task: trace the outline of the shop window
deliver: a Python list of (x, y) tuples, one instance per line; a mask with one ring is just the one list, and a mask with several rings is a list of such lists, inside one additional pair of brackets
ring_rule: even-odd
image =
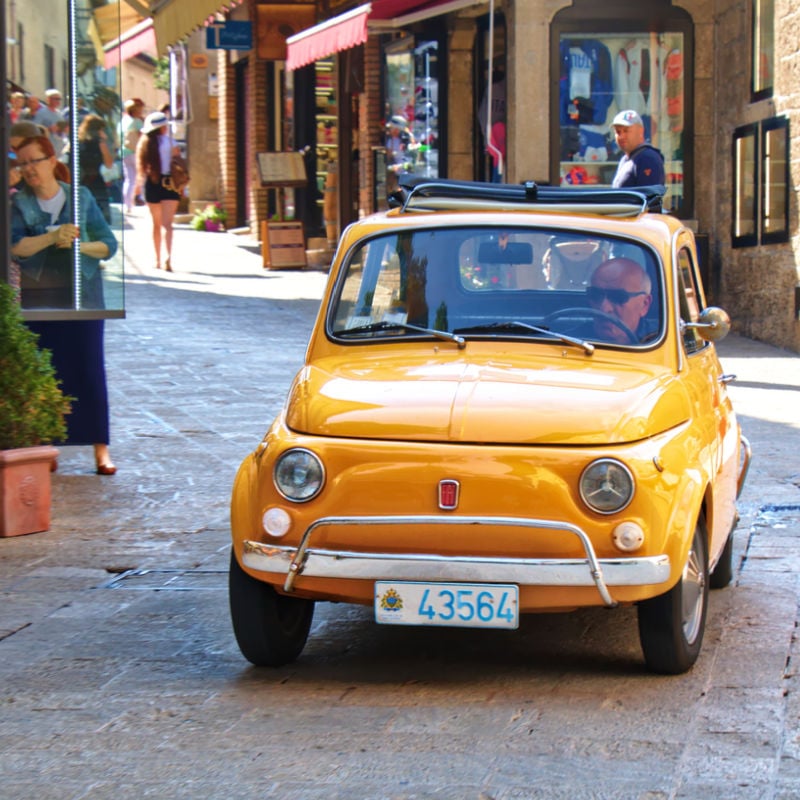
[(742, 247), (783, 242), (788, 241), (789, 167), (789, 124), (786, 118), (773, 118), (768, 120), (738, 128), (734, 133), (733, 146), (733, 202), (732, 243), (734, 247)]
[(654, 4), (645, 18), (640, 3), (623, 3), (627, 13), (621, 15), (619, 3), (613, 8), (585, 0), (575, 0), (572, 6), (557, 13), (551, 28), (551, 71), (552, 75), (551, 114), (551, 181), (563, 184), (611, 185), (622, 155), (615, 143), (611, 122), (618, 111), (634, 109), (643, 119), (646, 140), (661, 151), (665, 160), (666, 192), (664, 208), (683, 218), (693, 214), (691, 147), (685, 145), (691, 141), (693, 98), (693, 25), (689, 14), (665, 1)]
[(774, 0), (753, 0), (752, 62), (752, 93), (754, 101), (770, 97), (773, 93), (774, 69)]
[(507, 119), (506, 98), (507, 94), (506, 77), (506, 22), (501, 12), (481, 19), (478, 25), (479, 34), (476, 40), (475, 62), (476, 66), (475, 117), (478, 121), (478, 133), (475, 138), (476, 154), (476, 177), (482, 181), (503, 182), (507, 174), (506, 155), (506, 135)]
[(334, 244), (338, 235), (338, 173), (340, 162), (338, 149), (339, 145), (337, 106), (337, 84), (333, 58), (327, 58), (315, 62), (316, 138), (316, 178), (318, 194), (317, 206), (321, 208), (328, 241)]
[(437, 40), (426, 40), (421, 37), (408, 37), (385, 46), (385, 68), (384, 105), (386, 189), (390, 194), (397, 185), (397, 175), (404, 172), (430, 177), (439, 177), (439, 45)]

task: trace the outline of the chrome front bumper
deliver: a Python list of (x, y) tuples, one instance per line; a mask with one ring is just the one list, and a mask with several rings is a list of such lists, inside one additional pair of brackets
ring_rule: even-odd
[(749, 441), (744, 435), (740, 435), (741, 451), (741, 459), (737, 481), (737, 490), (736, 497), (739, 497), (743, 488), (745, 480), (749, 470), (752, 454), (751, 446)]
[[(263, 572), (286, 574), (284, 590), (291, 593), (297, 576), (349, 579), (513, 583), (522, 586), (595, 586), (607, 607), (617, 606), (607, 587), (661, 584), (671, 576), (669, 556), (631, 557), (598, 560), (587, 533), (575, 525), (549, 520), (507, 517), (417, 516), (342, 517), (338, 516), (318, 519), (305, 531), (299, 547), (269, 544), (250, 540), (244, 542), (243, 565), (251, 569)], [(554, 530), (577, 537), (583, 546), (585, 559), (558, 559), (450, 556), (416, 553), (387, 553), (340, 551), (314, 548), (310, 545), (313, 533), (324, 526), (402, 525), (499, 526)]]

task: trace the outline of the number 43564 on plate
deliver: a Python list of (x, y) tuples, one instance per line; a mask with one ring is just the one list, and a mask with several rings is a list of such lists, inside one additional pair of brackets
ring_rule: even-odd
[(518, 589), (517, 585), (491, 584), (442, 583), (376, 581), (375, 586), (375, 620), (384, 624), (517, 629), (518, 625)]

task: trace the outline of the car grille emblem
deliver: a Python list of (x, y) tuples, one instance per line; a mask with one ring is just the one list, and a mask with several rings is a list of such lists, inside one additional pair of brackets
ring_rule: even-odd
[(459, 494), (460, 486), (459, 482), (455, 480), (446, 479), (440, 481), (438, 487), (438, 494), (439, 508), (443, 510), (453, 510), (457, 508), (459, 499)]

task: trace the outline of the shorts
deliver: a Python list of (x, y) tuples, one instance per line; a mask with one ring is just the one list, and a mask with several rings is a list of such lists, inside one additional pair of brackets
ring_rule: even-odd
[(181, 195), (170, 188), (166, 188), (165, 181), (167, 186), (171, 186), (170, 175), (162, 175), (159, 183), (153, 183), (149, 178), (145, 180), (144, 191), (145, 199), (147, 203), (159, 203), (166, 200), (180, 201)]

